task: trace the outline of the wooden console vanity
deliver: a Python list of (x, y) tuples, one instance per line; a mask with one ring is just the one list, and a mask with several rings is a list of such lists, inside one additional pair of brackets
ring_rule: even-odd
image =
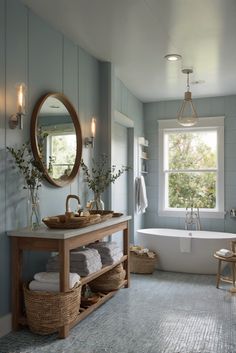
[[(69, 289), (69, 276), (70, 250), (83, 246), (123, 230), (123, 247), (124, 255), (120, 261), (113, 264), (114, 265), (104, 267), (99, 271), (81, 279), (82, 286), (106, 272), (110, 270), (118, 264), (122, 262), (126, 273), (126, 277), (122, 287), (129, 287), (129, 246), (128, 221), (132, 218), (129, 216), (121, 216), (123, 217), (112, 218), (102, 223), (78, 229), (64, 230), (54, 230), (43, 227), (39, 230), (31, 231), (27, 229), (12, 231), (8, 234), (12, 239), (12, 322), (13, 330), (19, 329), (21, 325), (27, 324), (27, 320), (23, 314), (22, 267), (22, 259), (23, 251), (36, 251), (59, 252), (60, 264), (60, 291), (64, 292)], [(105, 294), (96, 304), (91, 305), (88, 309), (83, 309), (75, 322), (71, 325), (66, 325), (61, 328), (59, 332), (60, 338), (65, 338), (69, 333), (70, 328), (82, 320), (98, 307), (114, 295), (116, 291)]]

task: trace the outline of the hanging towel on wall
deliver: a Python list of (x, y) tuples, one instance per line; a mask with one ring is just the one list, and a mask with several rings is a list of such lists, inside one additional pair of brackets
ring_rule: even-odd
[(143, 176), (139, 176), (141, 177), (136, 177), (135, 184), (135, 191), (136, 207), (137, 213), (144, 213), (146, 209), (148, 206), (148, 202), (147, 198), (145, 181)]
[(180, 251), (184, 253), (190, 253), (191, 251), (191, 238), (180, 237), (179, 240), (180, 238)]

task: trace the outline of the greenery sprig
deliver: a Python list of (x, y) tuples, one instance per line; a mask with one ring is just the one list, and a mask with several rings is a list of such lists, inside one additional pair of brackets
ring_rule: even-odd
[(108, 156), (106, 155), (102, 155), (101, 160), (97, 162), (93, 159), (92, 160), (92, 166), (91, 171), (90, 173), (89, 169), (82, 159), (81, 162), (81, 167), (84, 173), (85, 178), (85, 182), (87, 182), (89, 189), (90, 189), (95, 193), (103, 193), (108, 186), (112, 183), (114, 183), (117, 178), (119, 178), (122, 174), (130, 169), (130, 167), (126, 166), (122, 166), (121, 168), (116, 171), (116, 166), (114, 165), (110, 167), (109, 168), (108, 161)]
[(24, 143), (21, 148), (17, 149), (16, 149), (12, 147), (7, 147), (7, 149), (11, 154), (13, 158), (16, 165), (24, 178), (26, 184), (23, 188), (38, 189), (41, 185), (40, 181), (43, 179), (43, 174), (39, 169), (37, 163), (34, 158), (29, 143)]

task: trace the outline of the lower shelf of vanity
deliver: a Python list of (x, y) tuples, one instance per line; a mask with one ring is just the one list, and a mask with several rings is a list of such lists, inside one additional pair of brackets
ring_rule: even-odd
[[(91, 313), (116, 294), (118, 290), (126, 286), (128, 282), (127, 280), (124, 280), (117, 290), (112, 291), (105, 293), (101, 293), (100, 292), (101, 296), (97, 302), (87, 308), (82, 308), (80, 309), (80, 313), (77, 318), (74, 322), (70, 324), (70, 328), (74, 327), (74, 326), (85, 318)], [(100, 270), (85, 277), (81, 277), (81, 284), (82, 286), (86, 284), (105, 273), (109, 271), (121, 263), (122, 263), (128, 259), (128, 255), (125, 255), (118, 261), (111, 265), (107, 266), (105, 266)], [(27, 319), (25, 316), (21, 316), (19, 320), (19, 324), (23, 326), (27, 325)]]
[[(114, 296), (118, 291), (120, 289), (126, 286), (127, 284), (127, 280), (124, 280), (122, 284), (120, 285), (118, 289), (110, 292), (104, 293), (100, 293), (101, 296), (97, 302), (90, 306), (86, 308), (80, 308), (80, 313), (74, 322), (70, 324), (70, 328), (74, 327), (76, 325), (81, 321), (84, 319), (95, 310), (103, 304), (108, 300)], [(19, 324), (20, 324), (23, 326), (27, 326), (27, 318), (24, 316), (22, 316), (19, 320)]]
[(112, 291), (107, 293), (101, 293), (102, 296), (101, 297), (96, 303), (92, 305), (87, 308), (82, 308), (80, 309), (80, 313), (77, 318), (74, 322), (70, 324), (70, 328), (74, 327), (77, 324), (84, 319), (95, 310), (112, 297), (116, 294), (118, 290), (122, 288), (127, 284), (127, 280), (124, 280), (124, 281), (117, 290)]

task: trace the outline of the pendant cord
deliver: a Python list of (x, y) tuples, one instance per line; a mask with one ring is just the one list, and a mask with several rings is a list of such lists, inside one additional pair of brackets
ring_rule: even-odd
[(187, 73), (187, 91), (189, 92), (190, 91), (189, 78), (189, 73)]

